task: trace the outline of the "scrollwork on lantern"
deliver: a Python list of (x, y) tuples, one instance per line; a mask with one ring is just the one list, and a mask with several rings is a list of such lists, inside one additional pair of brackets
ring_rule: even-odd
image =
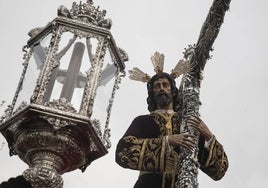
[(52, 125), (54, 126), (52, 127), (56, 130), (57, 130), (64, 127), (68, 125), (75, 125), (77, 124), (69, 120), (67, 120), (63, 118), (56, 117), (44, 116), (40, 116), (40, 118), (42, 118), (46, 120)]
[(56, 109), (66, 112), (77, 113), (76, 109), (75, 109), (69, 101), (64, 98), (60, 98), (59, 100), (54, 100), (51, 102), (47, 102), (43, 105), (54, 109)]

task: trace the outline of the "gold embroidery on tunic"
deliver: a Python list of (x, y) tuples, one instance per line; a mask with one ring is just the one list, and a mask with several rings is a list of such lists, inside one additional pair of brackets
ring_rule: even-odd
[(138, 169), (140, 170), (142, 167), (142, 163), (144, 155), (146, 145), (148, 141), (149, 140), (145, 139), (142, 145), (142, 147), (139, 159)]
[(130, 147), (126, 148), (123, 148), (118, 154), (119, 157), (122, 163), (129, 167), (129, 168), (142, 170), (145, 171), (150, 171), (154, 172), (158, 171), (159, 167), (160, 160), (159, 157), (161, 152), (162, 146), (162, 138), (144, 139), (139, 139), (133, 136), (127, 136), (122, 140)]

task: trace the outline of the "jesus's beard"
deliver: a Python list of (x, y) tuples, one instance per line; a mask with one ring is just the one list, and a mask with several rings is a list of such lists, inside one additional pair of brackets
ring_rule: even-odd
[(157, 105), (159, 108), (164, 108), (168, 106), (172, 101), (173, 97), (172, 99), (172, 94), (170, 93), (165, 93), (161, 92), (163, 93), (159, 93), (154, 97)]

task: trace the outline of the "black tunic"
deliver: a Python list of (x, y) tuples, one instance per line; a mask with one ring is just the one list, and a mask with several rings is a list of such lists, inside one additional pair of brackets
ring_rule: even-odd
[[(140, 175), (134, 187), (135, 188), (143, 188), (147, 187), (160, 188), (167, 188), (174, 187), (174, 183), (176, 180), (178, 170), (176, 165), (178, 161), (179, 148), (172, 148), (171, 152), (167, 152), (166, 136), (170, 134), (176, 134), (180, 133), (181, 117), (179, 114), (175, 113), (170, 116), (170, 120), (172, 124), (172, 128), (171, 133), (166, 126), (167, 120), (163, 114), (157, 113), (152, 113), (148, 115), (142, 115), (135, 118), (126, 132), (117, 144), (116, 153), (116, 162), (122, 167), (141, 171)], [(227, 170), (228, 166), (228, 159), (221, 144), (214, 137), (208, 149), (204, 148), (204, 139), (200, 136), (199, 145), (198, 161), (200, 165), (200, 169), (214, 180), (218, 180), (222, 178)]]

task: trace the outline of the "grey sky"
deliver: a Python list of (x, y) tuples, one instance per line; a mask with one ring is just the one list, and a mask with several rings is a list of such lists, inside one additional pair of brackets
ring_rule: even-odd
[[(203, 104), (200, 110), (202, 118), (223, 145), (229, 158), (230, 166), (226, 175), (222, 180), (215, 182), (209, 178), (200, 171), (199, 176), (200, 187), (212, 188), (241, 187), (245, 188), (268, 187), (268, 165), (266, 161), (268, 157), (268, 153), (265, 148), (268, 141), (267, 133), (268, 111), (268, 79), (267, 48), (268, 40), (267, 13), (268, 0), (233, 0), (229, 10), (226, 14), (224, 23), (214, 44), (213, 58), (208, 62), (205, 68), (204, 77), (201, 88), (201, 100)], [(154, 74), (150, 59), (151, 56), (156, 50), (165, 54), (165, 69), (168, 73), (182, 57), (182, 53), (187, 46), (196, 42), (202, 25), (205, 19), (212, 0), (137, 0), (133, 1), (125, 0), (95, 0), (94, 3), (107, 11), (107, 17), (112, 19), (113, 23), (111, 31), (118, 45), (128, 52), (129, 60), (126, 64), (128, 70), (137, 66), (149, 74)], [(22, 47), (28, 39), (27, 33), (32, 28), (45, 25), (56, 16), (58, 5), (64, 5), (71, 9), (73, 0), (49, 0), (5, 1), (1, 0), (0, 7), (1, 41), (0, 45), (1, 51), (1, 90), (0, 99), (5, 100), (10, 103), (16, 89), (22, 69)], [(146, 85), (138, 82), (132, 81), (125, 77), (116, 96), (114, 103), (110, 125), (112, 132), (112, 147), (107, 155), (91, 164), (83, 174), (78, 170), (63, 175), (65, 188), (78, 187), (112, 188), (125, 187), (132, 187), (138, 176), (138, 172), (119, 167), (114, 161), (114, 152), (116, 144), (135, 116), (147, 113), (146, 96)], [(17, 156), (9, 157), (7, 143), (0, 152), (0, 181), (16, 176), (22, 173), (27, 167)], [(0, 135), (0, 146), (6, 140)]]

